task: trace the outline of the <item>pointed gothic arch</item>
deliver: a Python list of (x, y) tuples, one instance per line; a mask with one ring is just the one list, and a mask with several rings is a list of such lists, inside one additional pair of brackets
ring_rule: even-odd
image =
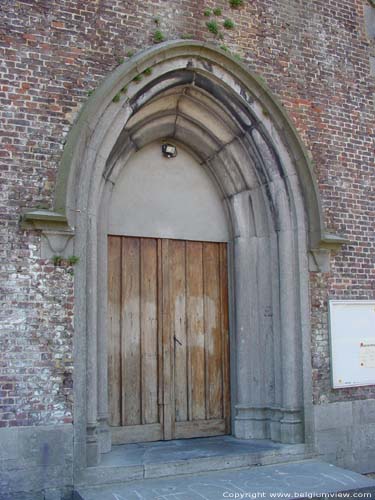
[(113, 188), (121, 171), (134, 153), (153, 142), (167, 139), (176, 140), (191, 152), (212, 180), (226, 208), (231, 227), (230, 246), (232, 393), (234, 416), (233, 434), (242, 438), (268, 438), (284, 443), (310, 442), (311, 394), (311, 377), (308, 284), (308, 252), (326, 241), (318, 191), (307, 153), (284, 110), (262, 81), (235, 59), (211, 45), (188, 41), (173, 41), (144, 51), (117, 68), (94, 93), (82, 110), (68, 137), (58, 175), (54, 214), (48, 217), (63, 227), (65, 223), (74, 233), (75, 254), (82, 259), (76, 273), (75, 356), (75, 450), (77, 467), (98, 463), (99, 454), (109, 450), (106, 348), (106, 245), (108, 208)]

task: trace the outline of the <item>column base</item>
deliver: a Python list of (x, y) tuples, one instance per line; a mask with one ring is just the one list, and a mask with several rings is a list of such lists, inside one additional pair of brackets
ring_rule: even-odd
[(111, 451), (112, 442), (111, 441), (111, 434), (108, 423), (107, 418), (108, 417), (105, 417), (98, 419), (98, 422), (97, 435), (100, 453), (107, 453)]
[(98, 438), (97, 433), (97, 424), (89, 424), (87, 427), (86, 455), (87, 466), (90, 467), (99, 465), (100, 461), (100, 454)]
[(237, 412), (234, 422), (234, 436), (240, 439), (269, 439), (286, 444), (296, 444), (304, 442), (302, 412), (299, 410), (270, 407), (256, 407), (242, 404), (234, 406)]

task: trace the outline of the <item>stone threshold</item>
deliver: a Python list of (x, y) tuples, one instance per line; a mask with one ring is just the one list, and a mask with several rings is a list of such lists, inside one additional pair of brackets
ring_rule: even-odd
[(159, 478), (216, 471), (245, 468), (284, 463), (312, 458), (314, 454), (308, 453), (305, 444), (286, 445), (266, 440), (244, 440), (236, 439), (230, 436), (219, 436), (221, 437), (199, 438), (170, 441), (113, 446), (111, 452), (102, 455), (101, 465), (87, 468), (75, 483), (77, 487), (97, 486), (144, 479)]
[(160, 478), (152, 478), (101, 486), (97, 486), (86, 488), (79, 488), (75, 490), (75, 500), (165, 500), (169, 499), (202, 500), (219, 500), (225, 498), (246, 498), (270, 500), (276, 498), (283, 498), (291, 500), (333, 498), (375, 498), (375, 481), (359, 474), (315, 459), (304, 460), (258, 467), (250, 467)]

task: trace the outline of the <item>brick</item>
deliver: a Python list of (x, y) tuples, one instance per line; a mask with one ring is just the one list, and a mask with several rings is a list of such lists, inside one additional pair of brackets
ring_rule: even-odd
[[(72, 411), (73, 392), (71, 383), (72, 361), (65, 355), (72, 352), (74, 295), (73, 278), (64, 268), (58, 268), (40, 258), (40, 233), (19, 230), (21, 209), (53, 205), (55, 182), (64, 144), (72, 122), (87, 98), (87, 91), (98, 86), (130, 49), (141, 50), (151, 45), (155, 15), (161, 18), (161, 29), (170, 40), (186, 33), (201, 41), (216, 41), (205, 27), (204, 8), (222, 7), (224, 17), (234, 18), (237, 28), (224, 33), (223, 43), (242, 56), (246, 65), (255, 73), (264, 78), (291, 118), (315, 163), (315, 172), (321, 196), (324, 220), (328, 231), (343, 233), (352, 242), (332, 257), (330, 272), (310, 274), (313, 384), (314, 403), (321, 404), (375, 398), (375, 387), (331, 390), (327, 305), (329, 298), (343, 299), (374, 298), (374, 195), (373, 172), (374, 103), (375, 86), (370, 74), (369, 49), (374, 50), (371, 22), (375, 12), (361, 0), (320, 0), (293, 2), (286, 0), (248, 0), (242, 9), (231, 10), (226, 0), (207, 0), (204, 6), (195, 0), (181, 0), (130, 2), (78, 2), (74, 0), (55, 0), (53, 12), (47, 12), (46, 2), (2, 2), (2, 37), (0, 41), (0, 116), (3, 126), (0, 148), (0, 184), (1, 291), (4, 301), (0, 310), (1, 345), (6, 346), (6, 354), (0, 365), (0, 426), (36, 425), (69, 422)], [(5, 411), (12, 400), (15, 412)]]

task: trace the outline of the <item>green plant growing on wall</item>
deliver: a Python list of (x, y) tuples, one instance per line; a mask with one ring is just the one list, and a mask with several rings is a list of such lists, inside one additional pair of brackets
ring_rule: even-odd
[(62, 264), (63, 260), (61, 256), (59, 255), (53, 255), (52, 257), (52, 261), (55, 267), (60, 266)]
[(229, 29), (233, 29), (235, 25), (234, 21), (230, 19), (225, 19), (224, 23), (223, 24), (224, 28)]
[(181, 39), (192, 39), (193, 37), (193, 35), (192, 34), (188, 34), (184, 33), (181, 35)]
[(112, 102), (116, 103), (120, 101), (120, 97), (121, 97), (120, 93), (118, 93), (113, 97)]
[(124, 63), (124, 58), (122, 57), (118, 57), (117, 60), (117, 64), (120, 65)]
[(155, 43), (160, 43), (164, 41), (165, 40), (165, 36), (163, 32), (160, 30), (156, 30), (154, 33), (153, 39)]
[(152, 73), (152, 69), (153, 68), (149, 67), (147, 68), (143, 71), (144, 76), (145, 75), (146, 76), (150, 76)]
[(269, 85), (268, 84), (265, 78), (262, 76), (258, 74), (257, 76), (257, 80), (258, 80), (265, 86)]
[(219, 46), (219, 48), (226, 52), (230, 52), (230, 49), (225, 45), (223, 44)]
[(135, 76), (132, 81), (136, 83), (139, 83), (143, 78), (144, 77), (140, 74), (139, 74)]
[(129, 50), (128, 52), (127, 50), (126, 56), (130, 58), (131, 57), (135, 54), (135, 51), (133, 50)]
[(125, 85), (121, 90), (120, 92), (124, 94), (126, 94), (128, 90), (128, 87)]
[(242, 6), (243, 6), (244, 2), (244, 0), (229, 0), (229, 3), (232, 8), (238, 8)]
[(68, 257), (67, 260), (69, 266), (73, 266), (79, 262), (79, 257), (74, 255), (72, 255)]
[(95, 90), (91, 89), (87, 91), (87, 96), (89, 97), (95, 92), (93, 91)]
[(212, 34), (217, 35), (219, 34), (219, 28), (217, 23), (215, 20), (211, 20), (206, 23), (206, 25), (208, 29)]
[(46, 203), (41, 203), (34, 206), (34, 208), (38, 210), (48, 210), (50, 208), (48, 204)]
[(212, 13), (211, 9), (205, 9), (204, 12), (204, 16), (209, 17), (210, 17)]
[(213, 10), (213, 14), (216, 16), (221, 16), (222, 14), (222, 9), (220, 8), (214, 8)]

